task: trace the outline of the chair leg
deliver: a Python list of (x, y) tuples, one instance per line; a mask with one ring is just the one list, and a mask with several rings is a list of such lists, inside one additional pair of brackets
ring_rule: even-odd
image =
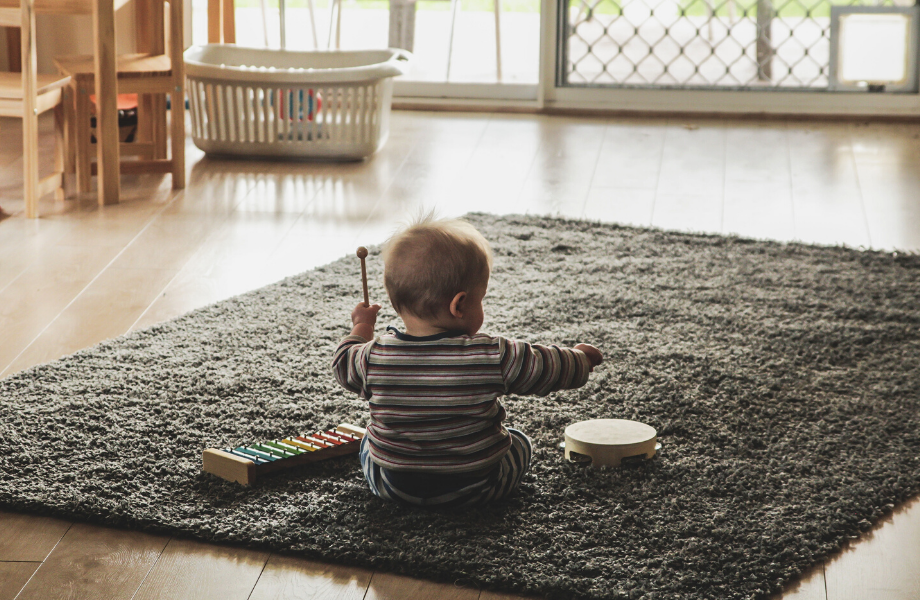
[(235, 32), (235, 13), (234, 0), (224, 0), (221, 11), (222, 12), (223, 36), (223, 43), (230, 44), (236, 43)]
[(38, 166), (38, 116), (32, 111), (27, 110), (23, 116), (23, 141), (24, 189), (25, 213), (27, 218), (35, 218), (39, 216), (38, 211), (39, 189)]
[(152, 123), (152, 139), (154, 143), (154, 149), (153, 156), (157, 159), (167, 159), (167, 129), (168, 127), (166, 117), (166, 94), (157, 94), (152, 97), (151, 105), (153, 110), (150, 116)]
[[(153, 112), (152, 105), (152, 96), (149, 94), (138, 94), (137, 113), (137, 126), (134, 141), (138, 143), (152, 143), (153, 138), (152, 125), (152, 116)], [(152, 149), (139, 155), (143, 159), (149, 160), (155, 158)]]
[(55, 166), (55, 173), (60, 176), (59, 184), (55, 189), (54, 193), (55, 199), (60, 201), (64, 200), (65, 196), (64, 182), (65, 178), (65, 157), (67, 153), (66, 146), (66, 128), (64, 112), (64, 103), (60, 103), (53, 109), (54, 119), (55, 146), (54, 150)]
[(171, 119), (172, 179), (173, 189), (183, 189), (185, 185), (185, 114), (184, 88), (179, 90), (171, 92)]
[(75, 123), (74, 110), (74, 101), (75, 91), (73, 86), (69, 85), (62, 90), (63, 132), (64, 140), (63, 140), (64, 170), (65, 174), (71, 174), (75, 173), (75, 146), (74, 127)]
[(89, 93), (85, 87), (78, 85), (75, 90), (74, 130), (76, 183), (78, 193), (88, 193), (91, 189), (91, 166), (93, 151), (90, 135), (90, 110)]
[(222, 42), (222, 25), (221, 12), (222, 4), (220, 0), (208, 0), (207, 9), (208, 16), (207, 20), (208, 26), (208, 43), (214, 44)]

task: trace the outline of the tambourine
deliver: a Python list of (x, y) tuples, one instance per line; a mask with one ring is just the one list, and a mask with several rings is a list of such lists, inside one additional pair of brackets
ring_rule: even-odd
[(565, 450), (565, 458), (572, 462), (603, 466), (617, 467), (625, 463), (639, 462), (653, 458), (661, 447), (657, 440), (657, 432), (653, 427), (636, 421), (617, 419), (595, 419), (572, 424), (565, 428), (565, 441), (558, 445)]

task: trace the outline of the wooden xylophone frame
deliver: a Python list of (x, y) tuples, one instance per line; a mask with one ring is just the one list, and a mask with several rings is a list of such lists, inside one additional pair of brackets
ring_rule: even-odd
[(207, 448), (202, 452), (202, 470), (227, 480), (251, 486), (259, 476), (343, 455), (358, 453), (360, 446), (360, 442), (366, 433), (365, 429), (354, 425), (343, 423), (329, 430), (312, 434), (285, 437), (281, 439), (224, 449)]

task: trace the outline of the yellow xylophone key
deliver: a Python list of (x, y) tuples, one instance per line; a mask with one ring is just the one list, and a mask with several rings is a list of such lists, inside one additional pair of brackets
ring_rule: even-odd
[(304, 454), (305, 452), (302, 448), (295, 447), (283, 442), (282, 440), (278, 440), (271, 443), (276, 447), (280, 448), (287, 452), (293, 453), (296, 455)]

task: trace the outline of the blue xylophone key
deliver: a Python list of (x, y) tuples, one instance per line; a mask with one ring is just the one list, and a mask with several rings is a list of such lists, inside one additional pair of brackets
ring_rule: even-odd
[(244, 458), (253, 462), (258, 465), (259, 464), (264, 464), (270, 461), (258, 457), (251, 454), (247, 454), (243, 452), (239, 449), (228, 448), (224, 450), (224, 451), (239, 457)]
[(270, 454), (256, 450), (246, 447), (239, 447), (234, 450), (253, 456), (260, 458), (268, 462), (278, 460), (278, 457), (273, 456)]

